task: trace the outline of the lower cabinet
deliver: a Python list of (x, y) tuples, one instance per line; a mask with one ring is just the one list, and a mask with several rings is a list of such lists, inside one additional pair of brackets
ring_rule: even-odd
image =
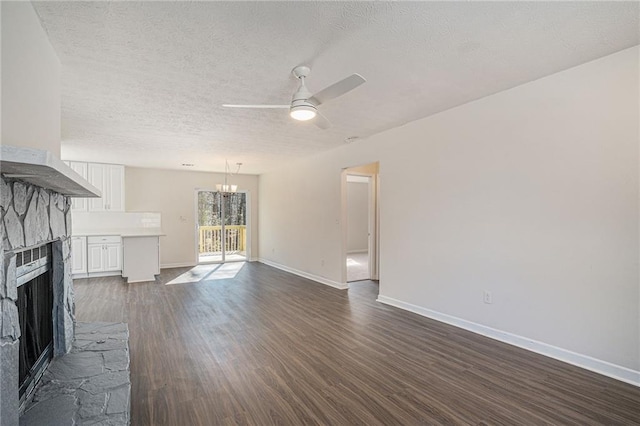
[(87, 274), (87, 237), (71, 237), (72, 263), (72, 274)]
[(122, 270), (122, 245), (120, 236), (95, 236), (91, 237), (87, 237), (87, 254), (88, 264), (87, 273), (119, 271)]
[(90, 236), (88, 237), (72, 237), (72, 274), (76, 275), (113, 272), (118, 272), (122, 270), (122, 244), (120, 236)]
[(118, 235), (104, 236), (82, 236), (72, 237), (72, 273), (75, 278), (81, 278), (95, 276), (123, 275), (129, 282), (150, 281), (155, 280), (155, 275), (160, 274), (159, 236), (126, 236), (122, 238)]

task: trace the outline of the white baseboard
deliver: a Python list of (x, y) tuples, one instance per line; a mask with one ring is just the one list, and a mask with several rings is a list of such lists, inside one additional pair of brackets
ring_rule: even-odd
[(543, 355), (595, 372), (636, 386), (640, 386), (640, 372), (601, 360), (521, 336), (499, 330), (466, 320), (445, 314), (385, 296), (379, 295), (376, 301), (405, 310), (491, 338), (509, 344)]
[(348, 289), (348, 285), (333, 281), (326, 278), (292, 268), (271, 261), (263, 258), (259, 258), (258, 261), (265, 264), (284, 271), (318, 282), (338, 289)]
[(71, 279), (99, 278), (100, 277), (118, 276), (122, 276), (122, 272), (120, 271), (110, 271), (106, 272), (97, 272), (87, 273), (73, 274)]
[(349, 250), (348, 249), (347, 254), (355, 254), (364, 253), (368, 253), (368, 249), (364, 249), (360, 250)]
[(174, 268), (185, 267), (195, 267), (197, 263), (191, 262), (183, 262), (179, 263), (175, 263), (161, 264), (160, 267), (162, 269)]
[(136, 280), (127, 280), (127, 283), (130, 284), (144, 282), (153, 282), (156, 280), (144, 279), (140, 279)]
[[(193, 267), (197, 266), (197, 263), (191, 262), (178, 262), (180, 263), (175, 263), (161, 264), (161, 269), (175, 268), (184, 267)], [(252, 262), (259, 261), (259, 258), (252, 258), (247, 261)]]

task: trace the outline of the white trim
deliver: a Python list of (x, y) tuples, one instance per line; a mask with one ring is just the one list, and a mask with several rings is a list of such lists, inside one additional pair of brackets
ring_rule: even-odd
[(347, 175), (347, 183), (363, 183), (368, 184), (369, 182), (369, 175), (357, 175), (352, 173)]
[(379, 170), (375, 172), (362, 172), (354, 171), (353, 168), (374, 164), (378, 164), (379, 168), (379, 161), (373, 162), (358, 166), (353, 166), (342, 169), (341, 176), (341, 258), (343, 259), (341, 271), (341, 277), (344, 283), (347, 283), (347, 270), (346, 259), (348, 255), (361, 251), (359, 250), (347, 251), (348, 229), (347, 189), (349, 181), (349, 177), (356, 177), (365, 178), (368, 184), (368, 234), (367, 250), (369, 259), (368, 263), (370, 279), (379, 280), (379, 267), (380, 263), (379, 250), (379, 201), (380, 197), (379, 190)]
[(146, 282), (155, 282), (155, 277), (154, 275), (154, 279), (145, 279), (129, 280), (127, 277), (127, 283), (129, 284), (133, 283)]
[(357, 250), (349, 250), (348, 249), (347, 254), (355, 254), (364, 253), (368, 253), (368, 250), (366, 249), (359, 249)]
[(347, 263), (346, 261), (347, 257), (348, 233), (347, 223), (348, 219), (348, 208), (347, 203), (348, 199), (347, 194), (348, 190), (347, 175), (347, 170), (343, 169), (340, 176), (340, 203), (341, 225), (340, 229), (341, 233), (340, 260), (341, 258), (340, 278), (343, 283), (347, 283), (348, 276)]
[(405, 310), (448, 324), (515, 346), (543, 355), (622, 381), (640, 387), (640, 372), (588, 356), (511, 333), (499, 330), (466, 320), (385, 296), (379, 295), (377, 299), (378, 302)]
[(162, 264), (160, 266), (161, 269), (175, 268), (184, 267), (195, 267), (197, 263), (189, 262), (180, 262), (176, 263), (172, 263)]
[[(179, 263), (175, 263), (161, 264), (161, 269), (177, 268), (186, 267), (194, 267), (198, 265), (197, 263), (189, 262), (177, 262)], [(236, 261), (230, 261), (226, 263), (243, 262), (246, 260), (238, 260)], [(248, 261), (252, 262), (260, 260), (257, 258), (253, 258), (249, 260)], [(212, 262), (210, 263), (200, 263), (203, 264), (214, 264), (217, 262)]]
[(271, 261), (263, 258), (259, 258), (258, 261), (265, 264), (284, 271), (321, 283), (341, 290), (349, 288), (348, 284), (342, 284), (338, 282), (330, 280), (326, 278), (292, 268)]
[(121, 276), (122, 278), (122, 271), (117, 270), (119, 271), (108, 271), (98, 272), (84, 273), (74, 274), (72, 275), (72, 279), (78, 279), (95, 278), (113, 276)]

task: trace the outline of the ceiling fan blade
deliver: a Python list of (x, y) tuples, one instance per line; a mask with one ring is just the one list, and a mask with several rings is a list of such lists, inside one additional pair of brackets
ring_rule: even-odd
[(330, 100), (340, 96), (352, 90), (366, 82), (364, 78), (358, 74), (354, 74), (328, 87), (313, 95), (309, 100), (316, 105), (322, 104)]
[(329, 120), (324, 116), (318, 112), (317, 113), (317, 114), (313, 121), (314, 124), (318, 127), (322, 129), (327, 129), (331, 127), (331, 124)]
[(290, 105), (246, 105), (228, 104), (224, 104), (221, 106), (229, 108), (253, 108), (272, 109), (288, 109), (292, 106)]

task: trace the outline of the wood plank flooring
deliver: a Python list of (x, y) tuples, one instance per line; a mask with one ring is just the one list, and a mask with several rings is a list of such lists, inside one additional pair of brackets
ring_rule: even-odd
[(517, 425), (559, 424), (586, 425), (599, 424), (640, 425), (640, 388), (376, 302), (377, 284), (370, 281), (354, 283), (348, 291), (334, 289), (258, 263), (246, 263), (234, 278), (188, 284), (164, 285), (189, 268), (166, 269), (156, 282), (127, 284), (119, 277), (75, 280), (76, 310), (79, 321), (127, 321), (130, 329), (132, 396), (132, 425), (216, 425), (239, 424), (264, 425), (390, 425), (457, 424)]

